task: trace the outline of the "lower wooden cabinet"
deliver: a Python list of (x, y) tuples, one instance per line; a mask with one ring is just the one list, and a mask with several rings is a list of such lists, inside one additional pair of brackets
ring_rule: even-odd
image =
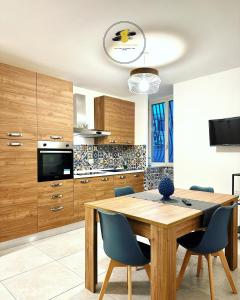
[(118, 174), (120, 175), (106, 176), (92, 177), (86, 178), (74, 179), (74, 220), (77, 221), (83, 220), (85, 217), (85, 212), (84, 203), (99, 200), (110, 198), (114, 198), (114, 187), (121, 187), (129, 185), (132, 186), (135, 192), (140, 192), (144, 190), (143, 184), (143, 180), (144, 176), (142, 172), (135, 172), (137, 173)]
[(45, 182), (39, 182), (38, 185), (38, 231), (49, 229), (65, 225), (74, 222), (74, 212), (73, 189), (73, 180), (72, 179), (68, 180), (65, 180)]

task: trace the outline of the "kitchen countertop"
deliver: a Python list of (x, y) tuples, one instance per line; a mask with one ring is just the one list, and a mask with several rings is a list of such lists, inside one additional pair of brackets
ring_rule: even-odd
[[(109, 176), (125, 174), (132, 173), (137, 173), (144, 172), (143, 168), (142, 170), (126, 170), (118, 172), (114, 172), (108, 171), (100, 173), (94, 174), (86, 174), (82, 175), (78, 174), (79, 175), (74, 175), (74, 179), (87, 178), (92, 177)], [(87, 172), (86, 170), (85, 172)]]

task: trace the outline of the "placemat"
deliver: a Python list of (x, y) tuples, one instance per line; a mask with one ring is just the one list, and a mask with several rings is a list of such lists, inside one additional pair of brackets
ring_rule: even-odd
[[(162, 195), (156, 193), (146, 192), (142, 192), (138, 193), (135, 193), (127, 196), (129, 196), (129, 197), (158, 202), (165, 204), (173, 205), (182, 207), (192, 209), (200, 210), (204, 212), (202, 220), (202, 226), (204, 227), (208, 226), (210, 220), (212, 215), (217, 208), (221, 206), (219, 205), (214, 203), (203, 201), (185, 198), (182, 198), (173, 196), (172, 195), (170, 200), (162, 200)], [(187, 200), (193, 205), (189, 206), (188, 206), (181, 201), (183, 200)]]

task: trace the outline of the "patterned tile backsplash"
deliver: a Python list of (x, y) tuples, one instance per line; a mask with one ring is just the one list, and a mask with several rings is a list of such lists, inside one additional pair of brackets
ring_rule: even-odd
[(167, 176), (171, 178), (173, 181), (173, 167), (167, 167), (163, 166), (161, 167), (149, 167), (145, 170), (144, 175), (144, 189), (147, 190), (154, 189), (158, 188), (160, 180), (164, 177)]
[(99, 169), (116, 167), (120, 167), (122, 168), (125, 163), (128, 169), (146, 169), (146, 145), (98, 145), (74, 145), (74, 170), (78, 169), (81, 170), (86, 170), (91, 168), (95, 169)]

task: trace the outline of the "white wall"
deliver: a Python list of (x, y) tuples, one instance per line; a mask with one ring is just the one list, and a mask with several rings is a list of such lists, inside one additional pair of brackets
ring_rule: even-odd
[[(144, 144), (148, 145), (148, 97), (145, 95), (134, 95), (129, 98), (125, 100), (127, 100), (135, 102), (135, 144), (140, 145)], [(85, 89), (80, 87), (74, 86), (73, 88), (73, 92), (78, 94), (85, 95), (86, 99), (86, 108), (88, 120), (89, 128), (94, 128), (94, 98), (103, 95), (108, 95), (106, 93)], [(94, 142), (93, 139), (89, 139), (83, 138), (77, 135), (74, 139), (74, 144), (91, 144)], [(108, 96), (117, 97), (112, 95)]]
[[(213, 186), (216, 192), (231, 193), (231, 175), (236, 172), (240, 172), (240, 147), (210, 147), (209, 143), (208, 120), (210, 119), (240, 116), (240, 68), (236, 68), (231, 70), (211, 75), (180, 83), (174, 84), (174, 131), (174, 170), (175, 184), (177, 187), (188, 188), (194, 184), (205, 186)], [(235, 181), (238, 182), (236, 190), (240, 191), (240, 177)]]

